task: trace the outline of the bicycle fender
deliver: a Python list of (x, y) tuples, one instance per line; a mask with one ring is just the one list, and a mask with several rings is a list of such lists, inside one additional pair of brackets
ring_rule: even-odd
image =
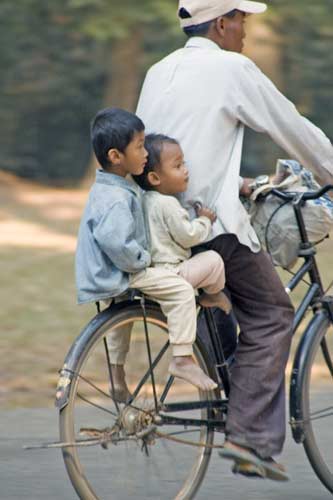
[[(60, 375), (56, 389), (55, 406), (61, 411), (68, 403), (71, 385), (76, 376), (76, 371), (77, 361), (80, 357), (83, 351), (93, 340), (95, 332), (115, 314), (124, 309), (127, 309), (138, 306), (138, 301), (126, 300), (115, 304), (113, 304), (109, 307), (96, 315), (86, 326), (81, 332), (72, 345), (66, 356), (63, 367), (60, 371)], [(157, 304), (149, 300), (145, 301), (146, 306), (157, 307)]]
[(67, 405), (72, 382), (74, 378), (77, 361), (83, 350), (95, 331), (99, 327), (109, 319), (115, 311), (113, 307), (111, 307), (96, 315), (86, 326), (81, 332), (72, 345), (66, 356), (63, 367), (60, 371), (60, 375), (57, 386), (55, 401), (55, 406), (60, 410), (64, 408)]
[(293, 438), (296, 443), (301, 443), (305, 440), (304, 425), (304, 417), (302, 411), (302, 399), (304, 395), (302, 391), (304, 387), (305, 369), (309, 354), (309, 349), (320, 327), (324, 325), (328, 325), (329, 321), (327, 311), (323, 310), (319, 310), (314, 316), (307, 327), (299, 343), (294, 360), (291, 376), (290, 385), (289, 407), (290, 411), (290, 422)]

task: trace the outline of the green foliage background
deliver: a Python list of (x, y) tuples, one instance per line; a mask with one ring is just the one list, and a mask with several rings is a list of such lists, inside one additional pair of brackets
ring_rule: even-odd
[[(314, 2), (310, 0), (273, 0), (269, 3), (269, 8), (265, 16), (265, 20), (273, 29), (277, 36), (277, 49), (280, 53), (280, 66), (278, 70), (280, 83), (279, 87), (287, 97), (295, 103), (300, 112), (312, 121), (325, 132), (332, 141), (333, 137), (333, 33), (333, 0), (318, 0)], [(267, 170), (267, 166), (274, 168), (276, 157), (285, 157), (286, 153), (281, 150), (265, 136), (261, 136), (247, 130), (245, 144), (244, 166), (250, 175), (254, 173), (256, 169)]]
[[(176, 0), (86, 0), (21, 0), (17, 2), (2, 0), (0, 4), (0, 69), (1, 73), (0, 86), (0, 168), (16, 174), (50, 184), (75, 184), (84, 176), (90, 164), (89, 125), (90, 119), (99, 108), (112, 103), (132, 109), (146, 68), (154, 61), (183, 43), (183, 37), (179, 29), (175, 14), (177, 4)], [(302, 112), (333, 137), (332, 111), (333, 39), (333, 0), (321, 0), (315, 2), (308, 0), (273, 0), (265, 19), (279, 36), (277, 51), (281, 51), (282, 90), (292, 99)], [(267, 164), (273, 164), (279, 152), (267, 139), (248, 132), (244, 167), (252, 171), (257, 166), (267, 169)], [(133, 46), (133, 51), (123, 55), (120, 49)], [(131, 89), (126, 83), (131, 80)]]

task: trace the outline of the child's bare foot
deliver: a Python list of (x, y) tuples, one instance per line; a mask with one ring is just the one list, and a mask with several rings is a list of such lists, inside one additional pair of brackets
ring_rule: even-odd
[(131, 394), (127, 386), (125, 375), (124, 366), (122, 365), (111, 364), (111, 369), (113, 381), (113, 388), (111, 383), (110, 390), (112, 399), (113, 398), (118, 402), (123, 403), (127, 402), (131, 396)]
[(198, 388), (202, 390), (209, 391), (214, 389), (218, 386), (213, 380), (206, 375), (200, 367), (196, 364), (191, 356), (177, 356), (173, 357), (169, 366), (169, 373), (174, 376), (182, 379), (192, 384)]
[(202, 306), (207, 307), (218, 307), (222, 309), (226, 314), (229, 314), (231, 310), (232, 306), (230, 301), (224, 292), (219, 292), (215, 294), (208, 294), (205, 292), (199, 296), (199, 302)]

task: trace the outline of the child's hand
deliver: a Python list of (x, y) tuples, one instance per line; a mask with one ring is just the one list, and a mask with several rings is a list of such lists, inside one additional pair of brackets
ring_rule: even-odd
[(215, 222), (217, 217), (215, 212), (207, 207), (203, 206), (202, 206), (198, 204), (195, 209), (196, 209), (196, 213), (198, 217), (203, 216), (207, 217), (213, 224)]

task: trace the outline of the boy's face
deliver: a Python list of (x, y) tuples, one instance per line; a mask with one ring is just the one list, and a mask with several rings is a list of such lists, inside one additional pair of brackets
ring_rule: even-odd
[(145, 135), (144, 131), (140, 132), (136, 132), (133, 137), (132, 141), (130, 143), (126, 148), (122, 156), (122, 167), (126, 170), (126, 174), (132, 174), (137, 175), (142, 174), (147, 161), (148, 154), (144, 146), (145, 139)]
[(115, 149), (109, 151), (109, 158), (112, 165), (112, 172), (113, 172), (124, 177), (129, 174), (137, 175), (142, 174), (147, 161), (148, 154), (144, 146), (145, 136), (144, 130), (141, 132), (135, 132), (132, 140), (123, 153)]
[(163, 146), (160, 158), (160, 165), (156, 173), (160, 182), (156, 187), (161, 194), (172, 195), (186, 191), (188, 186), (189, 176), (188, 170), (185, 165), (183, 153), (179, 145), (165, 142)]

